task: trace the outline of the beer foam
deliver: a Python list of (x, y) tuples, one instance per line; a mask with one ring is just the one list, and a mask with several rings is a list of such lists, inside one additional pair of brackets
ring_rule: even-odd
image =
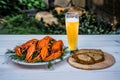
[(66, 18), (66, 22), (79, 22), (79, 19), (77, 18)]

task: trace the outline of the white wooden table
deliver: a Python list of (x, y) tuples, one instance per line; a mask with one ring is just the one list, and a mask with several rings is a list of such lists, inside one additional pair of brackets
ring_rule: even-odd
[[(112, 66), (108, 68), (99, 70), (85, 70), (77, 69), (71, 66), (67, 63), (67, 60), (65, 60), (61, 62), (56, 64), (50, 69), (47, 68), (47, 66), (27, 66), (19, 65), (14, 63), (10, 60), (4, 55), (8, 48), (9, 49), (13, 49), (15, 46), (20, 44), (30, 39), (35, 38), (40, 39), (44, 37), (46, 35), (0, 35), (0, 80), (120, 80), (120, 35), (79, 35), (78, 47), (79, 49), (83, 48), (87, 48), (102, 49), (102, 50), (111, 54), (115, 57), (116, 63)], [(60, 39), (63, 40), (64, 44), (67, 45), (67, 39), (66, 35), (49, 35), (52, 37), (56, 39)]]

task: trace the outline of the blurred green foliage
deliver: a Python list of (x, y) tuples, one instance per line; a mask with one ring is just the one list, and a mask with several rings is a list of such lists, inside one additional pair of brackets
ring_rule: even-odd
[(44, 10), (46, 5), (45, 6), (44, 0), (0, 0), (0, 17), (2, 17), (8, 15), (20, 13), (22, 10), (34, 9), (39, 10)]
[[(65, 25), (65, 15), (66, 11), (61, 11), (60, 15), (59, 13), (58, 15), (56, 11), (53, 11), (52, 13), (58, 20), (59, 24), (51, 23), (53, 24), (46, 24), (43, 20), (42, 18), (40, 21), (39, 21), (34, 18), (34, 16), (26, 16), (26, 14), (20, 14), (9, 16), (4, 17), (5, 21), (0, 23), (0, 34), (66, 34)], [(116, 28), (118, 29), (114, 30), (112, 29), (112, 25), (109, 23), (102, 20), (101, 20), (94, 15), (91, 15), (91, 14), (87, 12), (83, 12), (83, 14), (78, 18), (80, 18), (79, 33), (80, 34), (120, 34), (120, 24), (118, 24)]]
[(37, 20), (33, 17), (32, 16), (30, 17), (27, 16), (22, 14), (17, 15), (15, 17), (15, 15), (11, 17), (12, 16), (7, 16), (3, 19), (7, 20), (6, 22), (2, 23), (0, 23), (0, 34), (65, 34), (65, 29), (58, 24), (52, 23), (51, 25), (45, 24), (45, 23), (42, 18), (40, 21)]
[(29, 9), (34, 8), (35, 9), (39, 9), (43, 10), (45, 7), (45, 5), (44, 0), (18, 0), (21, 5), (25, 7), (22, 9)]
[[(83, 12), (81, 16), (79, 18), (80, 22), (79, 29), (79, 34), (120, 34), (119, 28), (120, 30), (120, 25), (119, 24), (117, 25), (116, 26), (117, 29), (115, 30), (112, 29), (112, 27), (111, 23), (107, 22), (102, 20), (96, 16), (91, 14), (88, 12), (83, 10)], [(68, 10), (63, 11), (62, 10), (60, 14), (56, 14), (58, 13), (54, 10), (53, 12), (52, 10), (53, 15), (58, 19), (59, 23), (62, 23), (60, 24), (65, 25), (65, 14)]]
[(107, 34), (114, 33), (114, 30), (113, 32), (112, 27), (110, 23), (106, 22), (103, 21), (99, 19), (95, 16), (88, 13), (83, 13), (81, 17), (80, 15), (80, 22), (79, 33), (82, 34)]

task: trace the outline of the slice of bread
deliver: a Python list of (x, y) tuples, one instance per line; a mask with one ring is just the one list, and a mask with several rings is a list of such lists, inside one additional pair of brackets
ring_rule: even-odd
[(95, 62), (93, 59), (86, 54), (82, 53), (84, 54), (78, 54), (76, 58), (76, 60), (78, 63), (85, 64), (94, 64)]
[(80, 50), (75, 53), (73, 53), (72, 57), (74, 58), (76, 62), (83, 64), (93, 64), (104, 61), (104, 52), (102, 50), (98, 49), (82, 49)]
[(90, 52), (86, 54), (91, 57), (96, 63), (100, 62), (104, 60), (104, 56), (101, 55), (97, 53), (93, 53)]

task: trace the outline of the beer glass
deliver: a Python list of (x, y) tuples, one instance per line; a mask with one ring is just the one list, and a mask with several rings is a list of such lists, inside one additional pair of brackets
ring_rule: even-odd
[(76, 12), (67, 12), (65, 15), (65, 17), (66, 29), (67, 35), (68, 43), (70, 51), (74, 51), (77, 50), (77, 45), (78, 37), (78, 33), (79, 29), (78, 31), (79, 27), (79, 14)]

